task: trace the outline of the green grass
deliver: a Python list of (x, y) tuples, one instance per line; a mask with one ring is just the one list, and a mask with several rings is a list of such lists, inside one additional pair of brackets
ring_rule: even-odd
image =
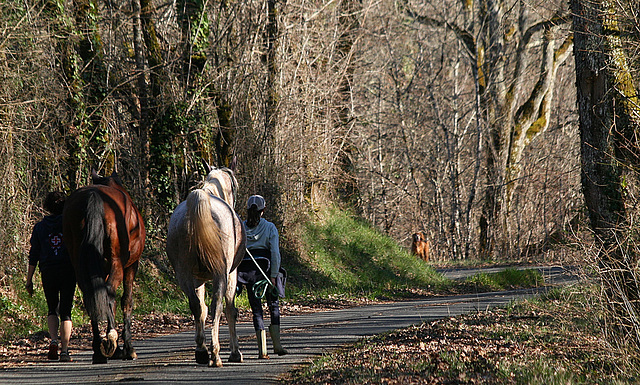
[(544, 285), (544, 279), (542, 275), (538, 270), (530, 269), (521, 269), (508, 268), (504, 270), (496, 273), (481, 273), (468, 278), (464, 281), (468, 285), (472, 285), (480, 289), (480, 291), (499, 291), (527, 287), (536, 287)]
[[(48, 311), (45, 297), (42, 289), (39, 270), (35, 272), (34, 279), (34, 296), (29, 296), (24, 286), (24, 275), (18, 272), (10, 278), (13, 291), (0, 295), (0, 314), (4, 314), (0, 319), (0, 343), (5, 343), (17, 337), (22, 337), (48, 330), (46, 320)], [(144, 258), (141, 261), (134, 288), (134, 316), (153, 313), (169, 313), (185, 315), (190, 313), (186, 298), (178, 286), (173, 282), (170, 274), (160, 272), (151, 261)], [(77, 287), (71, 316), (74, 325), (89, 324), (89, 319), (83, 308), (81, 292)], [(117, 311), (120, 318), (121, 314), (119, 306), (122, 290), (122, 284), (116, 292)]]
[(2, 295), (0, 298), (0, 314), (4, 315), (0, 319), (0, 343), (5, 344), (13, 335), (27, 335), (34, 331), (39, 327), (34, 321), (32, 317), (26, 315), (34, 313), (30, 306), (24, 304), (19, 306), (18, 302), (6, 295)]
[(369, 224), (344, 211), (329, 207), (320, 213), (321, 219), (304, 224), (300, 238), (304, 252), (300, 258), (283, 255), (283, 265), (289, 269), (290, 292), (293, 297), (310, 295), (323, 296), (335, 295), (376, 298), (401, 295), (410, 288), (435, 289), (449, 283), (429, 265), (409, 253), (392, 239), (378, 231)]
[(183, 292), (174, 281), (172, 271), (160, 271), (152, 261), (146, 258), (142, 258), (140, 262), (140, 266), (136, 277), (134, 295), (134, 315), (148, 314), (153, 313), (170, 313), (184, 315), (191, 315), (187, 299)]

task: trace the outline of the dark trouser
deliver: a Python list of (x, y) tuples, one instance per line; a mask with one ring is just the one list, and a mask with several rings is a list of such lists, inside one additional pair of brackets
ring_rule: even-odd
[[(255, 296), (253, 291), (249, 285), (247, 292), (249, 303), (251, 307), (253, 316), (253, 324), (256, 331), (260, 330), (264, 330), (263, 310), (261, 300)], [(271, 325), (280, 325), (280, 321), (279, 298), (271, 293), (273, 291), (269, 288), (266, 293), (265, 298), (269, 311)]]
[(71, 320), (71, 314), (76, 285), (76, 280), (73, 267), (69, 264), (64, 266), (49, 268), (41, 271), (42, 282), (48, 308), (48, 315), (58, 315), (61, 321)]
[[(256, 263), (247, 256), (238, 268), (238, 285), (244, 285), (247, 289), (249, 303), (251, 307), (253, 316), (253, 324), (256, 331), (264, 329), (263, 310), (261, 300), (255, 296), (252, 288), (255, 283), (265, 279), (263, 272), (268, 275), (270, 271), (270, 252), (267, 250), (251, 250), (252, 254), (260, 266), (262, 273), (258, 270)], [(268, 306), (271, 323), (271, 325), (280, 325), (279, 297), (272, 293), (271, 287), (267, 287), (265, 299)]]

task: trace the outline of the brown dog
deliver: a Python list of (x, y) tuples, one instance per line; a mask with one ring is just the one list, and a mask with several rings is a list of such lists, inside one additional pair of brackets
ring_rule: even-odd
[(426, 238), (424, 232), (417, 232), (413, 234), (413, 239), (411, 248), (411, 252), (419, 257), (425, 261), (428, 261), (429, 257), (429, 243)]

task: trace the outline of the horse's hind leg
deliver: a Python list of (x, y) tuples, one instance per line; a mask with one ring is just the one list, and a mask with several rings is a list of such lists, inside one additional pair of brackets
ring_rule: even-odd
[(133, 360), (137, 358), (137, 355), (131, 343), (132, 336), (131, 332), (132, 320), (133, 298), (132, 294), (133, 290), (133, 283), (138, 267), (138, 261), (136, 263), (127, 268), (124, 273), (123, 292), (121, 300), (121, 306), (123, 313), (123, 334), (124, 350), (121, 358), (127, 360)]
[(219, 354), (220, 353), (219, 332), (219, 327), (223, 306), (223, 296), (225, 295), (226, 281), (226, 277), (218, 279), (214, 278), (213, 282), (212, 303), (212, 312), (213, 323), (211, 331), (211, 335), (212, 339), (211, 344), (211, 359), (208, 366), (222, 367), (223, 364)]
[(100, 347), (100, 351), (103, 356), (111, 359), (116, 352), (118, 345), (118, 334), (115, 328), (115, 316), (116, 312), (115, 305), (115, 288), (107, 283), (108, 302), (106, 306), (107, 308), (106, 315), (107, 319), (106, 336), (101, 338)]
[(99, 321), (92, 319), (91, 322), (92, 333), (93, 337), (92, 344), (93, 353), (92, 360), (92, 364), (102, 364), (107, 363), (108, 360), (102, 352), (102, 337), (100, 336), (99, 325)]
[(204, 290), (205, 288), (202, 282), (195, 290), (193, 287), (184, 290), (188, 297), (190, 309), (194, 317), (196, 329), (195, 338), (196, 346), (195, 357), (198, 364), (209, 364), (209, 355), (206, 349), (204, 328), (208, 309), (204, 301)]
[[(108, 278), (106, 282), (106, 287), (108, 299), (108, 303), (106, 336), (102, 340), (101, 347), (101, 351), (104, 356), (108, 358), (112, 358), (118, 349), (118, 334), (116, 330), (116, 324), (115, 320), (116, 310), (116, 304), (115, 300), (116, 294), (116, 288), (119, 286), (123, 279), (123, 274), (122, 265), (120, 259), (114, 256), (111, 260), (111, 266)], [(116, 251), (112, 251), (112, 255), (118, 255), (113, 253)], [(119, 356), (120, 352), (116, 355)]]
[(229, 277), (227, 288), (225, 295), (225, 314), (229, 328), (230, 338), (230, 345), (231, 353), (229, 359), (230, 362), (243, 362), (243, 356), (239, 349), (239, 345), (236, 330), (236, 325), (238, 312), (234, 302), (236, 292), (237, 280), (237, 274), (235, 270)]

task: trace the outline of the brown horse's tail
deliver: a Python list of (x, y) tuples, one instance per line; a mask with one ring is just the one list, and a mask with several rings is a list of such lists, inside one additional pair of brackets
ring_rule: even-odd
[(89, 189), (86, 203), (83, 232), (78, 257), (78, 270), (76, 274), (78, 284), (82, 290), (85, 307), (91, 318), (97, 320), (106, 320), (108, 311), (108, 290), (105, 281), (105, 274), (103, 270), (104, 259), (103, 255), (105, 243), (104, 203), (99, 193)]
[(189, 241), (190, 253), (196, 253), (198, 262), (201, 269), (215, 275), (222, 275), (226, 273), (226, 264), (223, 255), (223, 250), (219, 226), (213, 219), (211, 214), (210, 195), (202, 189), (198, 189), (191, 192), (187, 198), (187, 234)]

